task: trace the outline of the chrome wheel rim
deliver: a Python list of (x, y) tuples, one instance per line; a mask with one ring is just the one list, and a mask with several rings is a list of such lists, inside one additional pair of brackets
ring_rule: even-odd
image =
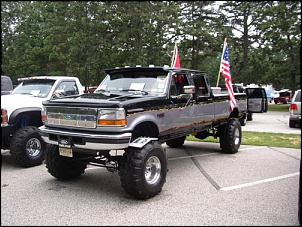
[(151, 185), (152, 184), (154, 184), (159, 180), (161, 172), (161, 163), (158, 157), (152, 156), (147, 160), (145, 170), (145, 178), (147, 183)]
[(240, 141), (240, 132), (238, 128), (235, 129), (234, 139), (235, 145), (239, 145)]
[(26, 149), (27, 153), (29, 156), (34, 157), (40, 154), (42, 147), (41, 143), (37, 138), (33, 138), (29, 140), (26, 145)]

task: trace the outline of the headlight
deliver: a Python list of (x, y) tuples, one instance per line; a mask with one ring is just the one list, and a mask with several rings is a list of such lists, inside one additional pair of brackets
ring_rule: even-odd
[(98, 126), (122, 126), (126, 125), (126, 117), (125, 110), (122, 108), (118, 108), (120, 109), (99, 109), (98, 112)]

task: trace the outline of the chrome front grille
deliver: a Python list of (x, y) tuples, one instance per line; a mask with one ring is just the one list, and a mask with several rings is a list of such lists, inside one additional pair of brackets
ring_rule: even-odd
[(47, 121), (49, 125), (59, 125), (75, 127), (92, 128), (96, 128), (97, 122), (97, 109), (95, 108), (90, 108), (64, 107), (46, 107), (47, 115)]

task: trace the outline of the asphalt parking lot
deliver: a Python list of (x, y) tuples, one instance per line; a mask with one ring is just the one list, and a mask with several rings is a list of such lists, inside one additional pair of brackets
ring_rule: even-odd
[[(121, 187), (118, 174), (109, 172), (105, 169), (96, 167), (89, 167), (81, 178), (72, 181), (62, 182), (55, 179), (47, 172), (45, 164), (35, 167), (23, 169), (14, 164), (8, 151), (1, 151), (2, 156), (1, 177), (1, 226), (8, 226), (34, 226), (69, 226), (82, 225), (89, 226), (98, 225), (115, 226), (119, 225), (180, 226), (204, 225), (221, 226), (299, 226), (298, 215), (298, 191), (301, 150), (297, 149), (242, 145), (238, 153), (233, 155), (220, 153), (219, 143), (186, 142), (182, 148), (169, 148), (164, 144), (167, 153), (169, 169), (166, 182), (161, 193), (154, 198), (144, 201), (134, 200), (125, 193)], [(243, 127), (243, 131), (251, 122), (258, 122), (254, 115), (254, 120)]]
[(252, 131), (265, 132), (280, 133), (301, 134), (301, 129), (299, 128), (290, 128), (289, 125), (289, 112), (274, 111), (270, 111), (266, 113), (254, 113), (253, 116), (253, 120), (251, 121), (247, 121), (247, 124), (241, 128), (244, 131)]

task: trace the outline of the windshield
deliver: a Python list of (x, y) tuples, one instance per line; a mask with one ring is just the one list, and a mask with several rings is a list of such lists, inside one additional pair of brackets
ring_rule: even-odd
[(11, 94), (30, 94), (39, 97), (43, 98), (47, 97), (55, 81), (53, 80), (47, 80), (43, 79), (45, 80), (32, 80), (24, 81), (17, 86), (12, 92)]
[(142, 92), (145, 94), (158, 95), (164, 93), (165, 88), (167, 80), (167, 74), (160, 74), (155, 72), (149, 73), (151, 72), (118, 72), (120, 73), (115, 73), (111, 75), (107, 75), (105, 79), (101, 83), (95, 91), (95, 93), (105, 91), (109, 92), (124, 91), (130, 92), (137, 91)]

